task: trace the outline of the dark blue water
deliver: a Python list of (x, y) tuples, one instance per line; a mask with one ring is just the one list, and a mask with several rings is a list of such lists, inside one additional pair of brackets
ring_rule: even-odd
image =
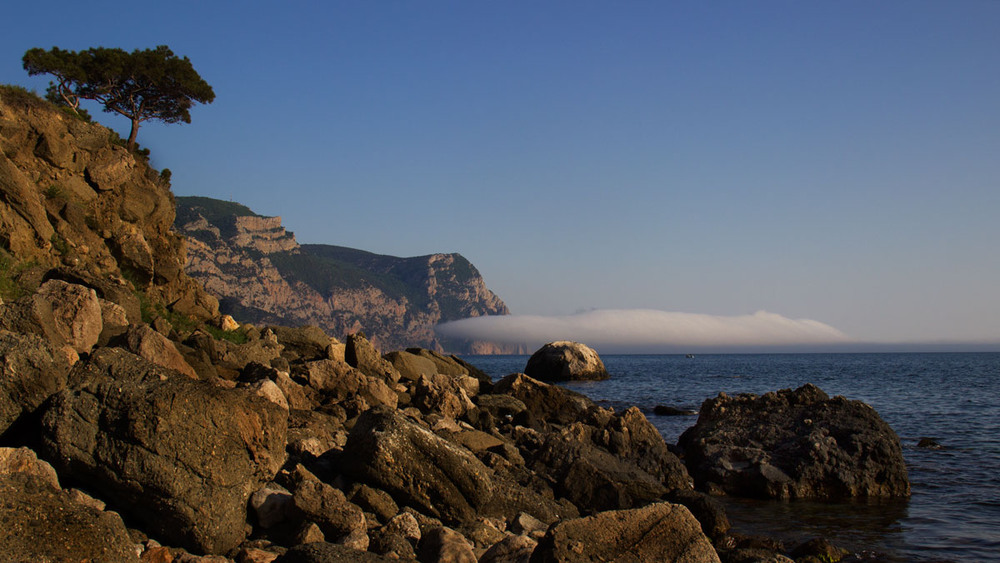
[[(697, 410), (704, 399), (725, 393), (762, 393), (814, 383), (829, 394), (861, 400), (873, 406), (901, 437), (913, 493), (909, 500), (878, 503), (837, 504), (802, 502), (725, 501), (735, 532), (764, 533), (781, 538), (789, 547), (821, 535), (852, 551), (889, 561), (1000, 561), (1000, 353), (909, 353), (905, 354), (804, 354), (700, 355), (692, 359), (679, 355), (623, 355), (602, 357), (612, 377), (607, 381), (566, 384), (603, 405), (619, 410), (634, 405), (641, 408), (670, 444), (697, 419), (693, 416), (665, 417), (651, 413), (656, 404)], [(528, 356), (471, 356), (464, 358), (496, 379), (524, 369)], [(921, 437), (933, 437), (944, 449), (917, 448)]]

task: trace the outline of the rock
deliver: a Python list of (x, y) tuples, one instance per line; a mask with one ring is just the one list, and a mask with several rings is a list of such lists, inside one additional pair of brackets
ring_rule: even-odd
[(273, 561), (276, 563), (398, 563), (398, 560), (341, 545), (323, 542), (316, 542), (295, 546)]
[(55, 489), (60, 489), (58, 478), (54, 468), (46, 462), (38, 459), (34, 451), (28, 448), (12, 448), (0, 447), (0, 477), (8, 477), (15, 474), (19, 474), (28, 476)]
[(305, 479), (300, 482), (293, 495), (294, 504), (305, 520), (317, 523), (327, 540), (361, 550), (367, 550), (369, 542), (365, 517), (361, 508), (347, 500), (342, 491), (318, 480)]
[(363, 399), (368, 406), (383, 406), (395, 409), (398, 403), (398, 396), (382, 378), (369, 375), (344, 363), (331, 360), (318, 360), (305, 363), (305, 376), (311, 387), (340, 401), (357, 396)]
[(230, 315), (221, 315), (219, 322), (219, 328), (224, 331), (228, 332), (237, 330), (240, 328), (240, 324)]
[(413, 545), (405, 538), (397, 533), (390, 532), (383, 529), (373, 532), (369, 551), (392, 558), (407, 561), (416, 560), (416, 555)]
[(530, 357), (525, 368), (525, 374), (542, 381), (604, 380), (610, 377), (597, 352), (583, 344), (567, 341), (556, 341), (545, 345)]
[[(491, 387), (492, 381), (490, 377), (482, 371), (454, 355), (445, 355), (435, 351), (419, 348), (408, 348), (406, 352), (431, 361), (435, 366), (437, 373), (448, 375), (458, 378), (465, 377), (470, 377), (478, 382), (479, 386), (487, 390)], [(477, 393), (470, 393), (474, 395)]]
[(100, 302), (102, 321), (102, 330), (99, 337), (98, 345), (105, 346), (113, 339), (118, 336), (125, 333), (130, 325), (127, 314), (124, 308), (117, 304), (100, 298)]
[(86, 287), (57, 280), (49, 280), (42, 284), (32, 298), (32, 311), (48, 338), (54, 343), (67, 344), (79, 353), (89, 353), (100, 337), (103, 326), (101, 306), (95, 291)]
[(837, 547), (828, 540), (824, 538), (814, 538), (798, 546), (790, 552), (791, 557), (797, 560), (808, 558), (812, 558), (813, 561), (836, 563), (851, 553), (848, 550)]
[(413, 388), (412, 404), (426, 413), (434, 412), (455, 419), (462, 417), (465, 413), (475, 408), (474, 404), (456, 379), (448, 375), (434, 374), (429, 376), (423, 375), (414, 383)]
[(662, 405), (658, 405), (654, 407), (653, 413), (658, 416), (681, 416), (696, 415), (699, 414), (695, 411), (688, 410), (670, 406)]
[(554, 484), (555, 493), (568, 499), (583, 512), (592, 512), (635, 507), (657, 499), (668, 491), (661, 481), (632, 464), (628, 463), (597, 447), (586, 436), (586, 431), (580, 423), (547, 435), (532, 465), (533, 469)]
[(64, 354), (42, 337), (32, 334), (21, 334), (0, 330), (0, 375), (0, 434), (2, 434), (21, 417), (34, 411), (50, 396), (66, 386), (70, 365)]
[(538, 544), (536, 540), (523, 535), (508, 535), (503, 539), (492, 546), (479, 558), (479, 563), (530, 563), (531, 557)]
[(921, 448), (934, 449), (936, 450), (944, 448), (936, 439), (928, 437), (923, 437), (918, 440), (917, 447)]
[(367, 339), (363, 333), (356, 333), (348, 336), (346, 340), (345, 359), (348, 364), (369, 376), (393, 383), (399, 381), (400, 375), (390, 362), (380, 356), (378, 352)]
[(411, 505), (428, 514), (453, 522), (470, 521), (493, 497), (495, 489), (492, 480), (493, 472), (468, 451), (436, 435), (406, 418), (396, 411), (382, 408), (373, 408), (363, 413), (351, 431), (344, 449), (343, 469), (349, 476), (390, 493), (397, 501)]
[(357, 487), (350, 497), (351, 502), (356, 504), (364, 510), (375, 514), (381, 522), (387, 522), (395, 516), (399, 511), (399, 507), (388, 493), (362, 484)]
[(285, 459), (286, 412), (248, 390), (224, 389), (207, 382), (191, 380), (119, 349), (107, 348), (96, 351), (87, 362), (76, 365), (70, 377), (71, 387), (56, 394), (47, 404), (42, 417), (42, 444), (47, 456), (60, 469), (87, 483), (95, 492), (149, 530), (168, 541), (204, 553), (225, 553), (244, 540), (247, 504), (250, 494), (273, 477)]
[[(511, 374), (498, 381), (493, 387), (492, 392), (496, 394), (506, 394), (521, 401), (525, 406), (518, 421), (527, 422), (532, 421), (563, 425), (579, 420), (590, 409), (596, 406), (592, 401), (583, 395), (558, 386), (542, 382), (523, 374)], [(530, 420), (522, 420), (526, 414), (530, 414)]]
[(675, 490), (670, 493), (668, 500), (677, 504), (684, 505), (699, 522), (705, 535), (714, 540), (726, 534), (730, 528), (730, 523), (723, 507), (720, 502), (706, 494), (691, 490)]
[(742, 395), (731, 398), (724, 395), (704, 402), (697, 424), (680, 437), (680, 446), (685, 450), (687, 467), (700, 487), (717, 488), (731, 495), (764, 498), (807, 498), (830, 499), (909, 496), (910, 486), (898, 436), (869, 405), (840, 397), (830, 398), (816, 386), (808, 384), (793, 391), (788, 389), (760, 396)]
[(126, 341), (129, 351), (153, 363), (179, 372), (193, 379), (197, 379), (198, 375), (177, 349), (173, 342), (147, 325), (143, 324), (129, 328), (126, 337)]
[(476, 430), (465, 430), (453, 435), (452, 440), (460, 444), (472, 452), (476, 453), (496, 447), (501, 446), (505, 443), (495, 436)]
[(469, 542), (463, 535), (448, 527), (436, 527), (427, 531), (420, 540), (417, 552), (417, 557), (421, 562), (432, 563), (477, 563), (477, 559)]
[(291, 356), (290, 360), (314, 360), (327, 359), (327, 349), (331, 341), (330, 337), (320, 328), (310, 325), (294, 328), (275, 325), (267, 327), (277, 336), (277, 341), (284, 346), (284, 354)]
[(420, 526), (416, 518), (413, 514), (406, 512), (401, 512), (389, 520), (384, 528), (386, 532), (397, 534), (405, 539), (415, 545), (421, 539), (422, 535)]
[(115, 513), (101, 511), (75, 502), (70, 495), (54, 486), (49, 479), (26, 472), (0, 471), (0, 541), (0, 561), (94, 561), (139, 562), (138, 553), (121, 518)]
[(528, 409), (524, 402), (512, 396), (504, 394), (480, 394), (474, 399), (479, 410), (489, 412), (497, 423), (511, 422), (515, 417)]
[(263, 528), (270, 528), (280, 524), (295, 514), (294, 503), (292, 494), (283, 488), (276, 486), (268, 486), (255, 491), (250, 498), (250, 506), (256, 517), (256, 522)]
[(708, 539), (701, 531), (699, 524), (683, 506), (667, 503), (656, 503), (638, 509), (603, 512), (588, 517), (562, 521), (552, 526), (540, 542), (531, 559), (535, 563), (591, 561), (653, 561), (666, 563), (673, 562), (719, 562), (719, 558)]
[(431, 359), (406, 351), (395, 351), (385, 354), (384, 357), (400, 374), (401, 378), (410, 381), (417, 381), (422, 375), (430, 376), (438, 373), (437, 366)]

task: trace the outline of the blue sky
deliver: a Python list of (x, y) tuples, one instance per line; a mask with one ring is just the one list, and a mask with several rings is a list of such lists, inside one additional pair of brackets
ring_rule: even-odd
[[(930, 1), (869, 2), (173, 2), (169, 3), (53, 2), (5, 7), (6, 31), (0, 37), (0, 81), (44, 90), (46, 79), (26, 77), (19, 59), (32, 46), (80, 49), (99, 45), (131, 49), (166, 44), (189, 59), (218, 94), (214, 104), (196, 108), (190, 125), (145, 125), (138, 135), (158, 166), (172, 169), (174, 193), (232, 199), (283, 220), (301, 242), (337, 244), (400, 256), (459, 251), (473, 262), (516, 315), (561, 316), (594, 309), (642, 309), (738, 318), (762, 310), (791, 319), (815, 319), (858, 341), (1000, 341), (1000, 3), (986, 0)], [(126, 120), (101, 114), (100, 120), (126, 134)]]

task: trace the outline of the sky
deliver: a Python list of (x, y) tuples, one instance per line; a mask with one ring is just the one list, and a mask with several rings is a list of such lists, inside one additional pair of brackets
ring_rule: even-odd
[[(171, 169), (174, 193), (239, 201), (262, 215), (279, 215), (301, 243), (336, 244), (402, 257), (456, 251), (471, 260), (523, 325), (588, 326), (605, 313), (627, 320), (617, 334), (649, 335), (716, 321), (721, 340), (736, 343), (749, 318), (763, 333), (796, 322), (812, 342), (1000, 344), (1000, 3), (991, 0), (620, 2), (561, 1), (189, 2), (131, 3), (53, 1), (5, 7), (5, 32), (0, 35), (0, 81), (44, 91), (47, 79), (26, 76), (19, 59), (28, 48), (151, 47), (164, 43), (189, 60), (216, 92), (215, 103), (193, 109), (191, 125), (144, 124), (137, 140), (152, 151), (153, 166)], [(129, 122), (91, 107), (91, 114), (125, 135)], [(470, 331), (507, 330), (489, 319), (461, 325)]]

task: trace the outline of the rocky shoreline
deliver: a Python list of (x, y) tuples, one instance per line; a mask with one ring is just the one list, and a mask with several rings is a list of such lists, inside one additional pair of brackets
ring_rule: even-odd
[[(0, 88), (0, 478), (0, 561), (283, 562), (387, 561), (456, 562), (641, 561), (834, 561), (851, 559), (822, 540), (789, 549), (768, 538), (736, 535), (714, 494), (823, 499), (909, 495), (898, 438), (869, 406), (808, 387), (753, 396), (719, 397), (705, 401), (697, 425), (676, 445), (669, 445), (636, 407), (617, 412), (558, 385), (541, 381), (566, 379), (566, 366), (544, 362), (495, 381), (457, 357), (415, 347), (381, 354), (361, 332), (336, 339), (316, 327), (252, 326), (219, 314), (217, 300), (183, 272), (186, 240), (171, 229), (176, 214), (167, 174), (158, 173), (101, 127), (69, 116), (25, 91)], [(584, 351), (563, 356), (589, 378), (607, 377), (605, 368), (586, 367), (597, 355)]]

